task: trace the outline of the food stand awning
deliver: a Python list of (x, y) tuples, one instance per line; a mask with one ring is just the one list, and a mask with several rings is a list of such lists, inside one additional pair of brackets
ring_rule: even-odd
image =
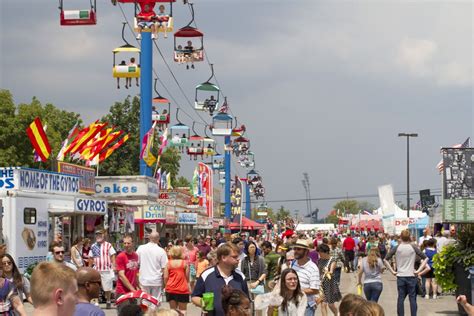
[(264, 229), (265, 225), (252, 220), (247, 218), (244, 215), (242, 218), (242, 226), (240, 224), (240, 219), (237, 215), (234, 219), (234, 222), (228, 224), (227, 228), (231, 230), (237, 230), (241, 228), (242, 227), (242, 230), (253, 230)]

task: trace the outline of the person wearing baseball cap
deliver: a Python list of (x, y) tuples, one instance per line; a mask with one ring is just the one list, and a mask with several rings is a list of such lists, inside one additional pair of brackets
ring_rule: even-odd
[(300, 283), (301, 289), (307, 296), (307, 300), (308, 304), (305, 312), (305, 316), (314, 316), (317, 306), (315, 298), (319, 298), (320, 281), (319, 274), (319, 270), (317, 266), (309, 257), (310, 248), (308, 244), (309, 240), (299, 239), (291, 246), (293, 247), (295, 260), (290, 265), (297, 273)]

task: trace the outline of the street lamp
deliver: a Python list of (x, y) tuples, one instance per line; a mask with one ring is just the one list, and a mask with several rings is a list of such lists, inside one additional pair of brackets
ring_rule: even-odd
[(400, 133), (399, 132), (398, 137), (406, 137), (407, 141), (407, 216), (409, 219), (410, 215), (410, 196), (409, 177), (409, 141), (410, 137), (418, 137), (418, 134), (416, 133)]

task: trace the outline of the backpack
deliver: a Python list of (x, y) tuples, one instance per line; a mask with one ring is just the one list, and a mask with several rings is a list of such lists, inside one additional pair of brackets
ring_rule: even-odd
[(387, 252), (386, 246), (385, 243), (379, 243), (378, 245), (378, 249), (381, 254), (386, 254)]

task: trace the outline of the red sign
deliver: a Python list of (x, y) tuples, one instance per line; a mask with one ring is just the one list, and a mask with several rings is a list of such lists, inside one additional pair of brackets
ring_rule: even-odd
[(201, 190), (200, 202), (199, 205), (206, 207), (207, 211), (207, 215), (210, 219), (214, 217), (214, 213), (213, 190), (213, 174), (211, 168), (207, 165), (199, 161), (198, 168), (199, 178)]
[(75, 175), (80, 176), (79, 185), (79, 192), (82, 193), (95, 194), (95, 169), (87, 167), (69, 163), (58, 161), (58, 172), (66, 174)]

